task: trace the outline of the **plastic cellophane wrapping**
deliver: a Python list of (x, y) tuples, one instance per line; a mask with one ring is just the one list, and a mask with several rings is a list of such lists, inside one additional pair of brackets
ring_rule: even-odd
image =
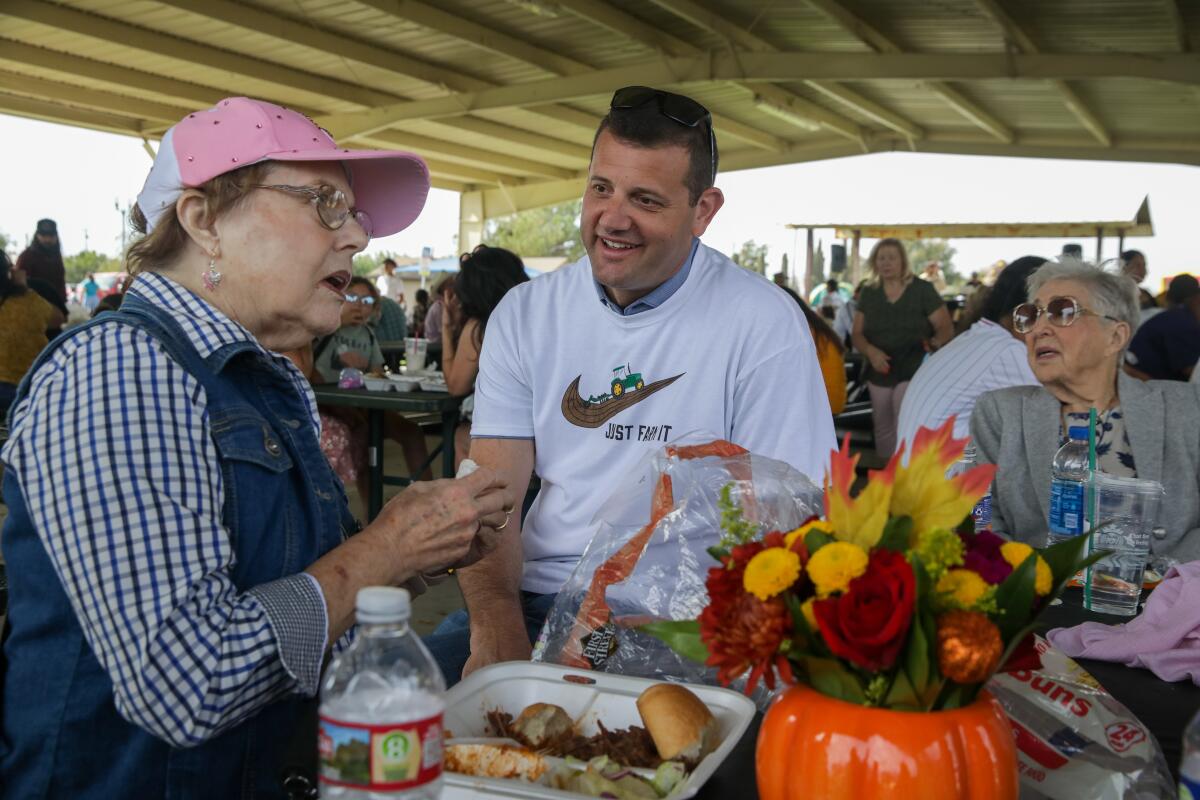
[(1022, 800), (1148, 800), (1175, 796), (1176, 790), (1163, 754), (1152, 733), (1077, 663), (1039, 637), (1035, 643), (1043, 664), (1039, 670), (1019, 670), (995, 675), (987, 686), (1007, 712), (1017, 741)]
[(654, 620), (691, 620), (697, 618), (709, 600), (705, 586), (708, 570), (719, 564), (707, 550), (721, 540), (720, 496), (725, 485), (731, 486), (731, 499), (741, 506), (745, 520), (762, 525), (762, 531), (790, 531), (821, 510), (821, 492), (813, 482), (786, 463), (754, 455), (728, 442), (717, 440), (693, 444), (675, 443), (653, 453), (614, 493), (592, 522), (597, 531), (559, 594), (534, 647), (533, 659), (577, 668), (629, 675), (716, 684), (716, 670), (676, 654), (666, 644), (634, 627)]

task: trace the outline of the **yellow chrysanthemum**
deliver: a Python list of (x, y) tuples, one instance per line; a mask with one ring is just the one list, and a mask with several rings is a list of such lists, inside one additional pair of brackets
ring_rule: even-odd
[(817, 530), (827, 533), (832, 533), (831, 528), (827, 522), (819, 519), (813, 519), (796, 529), (790, 532), (785, 535), (785, 546), (790, 549), (798, 538), (802, 540), (811, 530)]
[(813, 608), (815, 598), (810, 597), (800, 606), (805, 620), (810, 630), (814, 633), (819, 633), (818, 625)]
[[(1023, 563), (1033, 551), (1032, 547), (1024, 543), (1011, 541), (1003, 544), (1000, 549), (1002, 557), (1015, 569)], [(1039, 554), (1036, 561), (1035, 594), (1042, 597), (1052, 590), (1053, 577), (1049, 566)]]
[(940, 594), (949, 595), (951, 600), (962, 609), (970, 610), (976, 604), (989, 588), (989, 584), (979, 575), (975, 571), (964, 569), (951, 569), (942, 576), (936, 586), (936, 591)]
[(798, 554), (784, 548), (774, 547), (765, 549), (757, 554), (748, 562), (743, 577), (743, 585), (746, 591), (765, 601), (793, 585), (800, 574), (800, 559)]
[(825, 598), (831, 593), (845, 591), (850, 581), (864, 573), (868, 564), (868, 554), (864, 549), (855, 544), (840, 541), (827, 544), (815, 552), (809, 559), (806, 569), (816, 589), (818, 597)]

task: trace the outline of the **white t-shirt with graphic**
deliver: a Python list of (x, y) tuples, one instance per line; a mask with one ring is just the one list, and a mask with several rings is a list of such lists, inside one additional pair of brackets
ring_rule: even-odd
[(489, 319), (480, 362), (472, 434), (476, 438), (533, 438), (541, 491), (522, 527), (525, 567), (522, 588), (537, 593), (556, 592), (570, 574), (595, 530), (593, 518), (615, 490), (649, 453), (692, 432), (723, 437), (756, 453), (788, 462), (820, 485), (835, 444), (830, 407), (808, 326), (795, 300), (766, 280), (739, 267), (718, 252), (701, 245), (684, 284), (659, 307), (625, 317), (609, 309), (599, 300), (587, 258), (510, 290)]

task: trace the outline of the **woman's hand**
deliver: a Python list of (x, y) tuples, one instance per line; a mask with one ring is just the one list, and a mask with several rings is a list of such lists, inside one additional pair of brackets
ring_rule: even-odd
[(382, 557), (388, 558), (396, 567), (394, 582), (399, 583), (419, 573), (432, 573), (477, 560), (495, 545), (495, 529), (504, 527), (513, 499), (495, 472), (482, 468), (461, 479), (415, 482), (385, 505), (376, 519), (362, 532), (379, 541)]
[(890, 372), (890, 357), (880, 349), (875, 347), (870, 347), (867, 351), (866, 355), (874, 371), (884, 376)]

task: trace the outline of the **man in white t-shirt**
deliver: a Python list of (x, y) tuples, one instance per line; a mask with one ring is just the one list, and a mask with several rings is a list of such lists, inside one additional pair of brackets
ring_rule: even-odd
[(477, 378), (470, 458), (500, 473), (519, 498), (535, 469), (542, 487), (525, 520), (516, 508), (497, 549), (478, 564), (457, 573), (469, 613), (455, 612), (426, 640), (449, 681), (496, 661), (526, 660), (547, 611), (593, 535), (593, 518), (624, 478), (651, 452), (690, 433), (728, 439), (755, 453), (784, 460), (820, 484), (835, 442), (828, 400), (806, 320), (787, 294), (698, 241), (723, 203), (723, 193), (713, 186), (718, 157), (708, 111), (692, 99), (639, 86), (618, 90), (595, 139), (580, 221), (587, 258), (510, 290), (487, 321)]
[(1034, 256), (1026, 256), (1012, 262), (1001, 272), (984, 305), (982, 318), (923, 363), (911, 381), (902, 404), (898, 426), (898, 439), (911, 445), (919, 428), (939, 428), (951, 415), (955, 416), (954, 436), (958, 438), (970, 437), (970, 419), (977, 400), (984, 392), (1020, 385), (1039, 385), (1029, 364), (1023, 336), (1013, 331), (1011, 310), (1027, 300), (1027, 278), (1047, 260)]
[(376, 280), (376, 286), (381, 296), (389, 298), (398, 304), (402, 308), (406, 308), (404, 290), (402, 278), (394, 273), (398, 265), (392, 258), (386, 258), (383, 262), (383, 273)]

